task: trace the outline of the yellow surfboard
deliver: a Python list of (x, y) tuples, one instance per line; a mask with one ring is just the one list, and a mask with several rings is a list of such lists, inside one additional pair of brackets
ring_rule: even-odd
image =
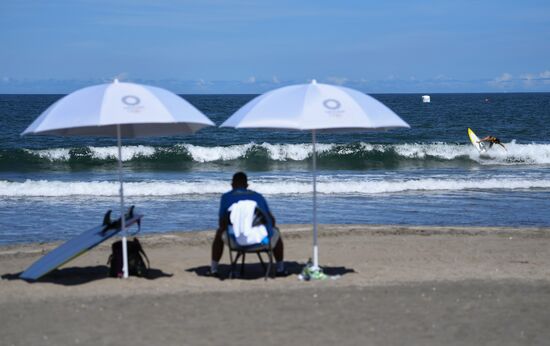
[(474, 147), (481, 153), (483, 153), (487, 151), (490, 147), (490, 145), (486, 142), (479, 142), (479, 139), (475, 133), (469, 128), (468, 129), (468, 135), (471, 142)]

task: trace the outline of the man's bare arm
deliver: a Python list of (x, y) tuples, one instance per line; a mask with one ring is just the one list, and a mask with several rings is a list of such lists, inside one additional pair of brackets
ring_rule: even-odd
[(228, 217), (226, 216), (224, 216), (219, 218), (219, 229), (221, 230), (225, 230), (228, 226), (229, 222), (228, 221)]

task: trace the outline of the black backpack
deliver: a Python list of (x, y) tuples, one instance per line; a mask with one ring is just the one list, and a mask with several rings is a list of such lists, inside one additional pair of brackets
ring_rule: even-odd
[[(141, 277), (146, 277), (150, 266), (149, 260), (142, 247), (138, 239), (134, 238), (133, 240), (127, 240), (128, 268), (129, 275)], [(123, 277), (123, 265), (122, 242), (121, 240), (112, 243), (112, 253), (109, 258), (107, 264), (110, 264), (110, 270), (109, 275), (112, 277)], [(147, 262), (147, 264), (145, 263), (144, 258)]]

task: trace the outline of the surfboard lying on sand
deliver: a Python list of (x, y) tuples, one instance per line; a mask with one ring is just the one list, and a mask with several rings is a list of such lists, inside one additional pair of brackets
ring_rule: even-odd
[[(18, 277), (27, 280), (36, 280), (94, 247), (118, 233), (121, 229), (121, 218), (114, 221), (110, 220), (111, 209), (105, 215), (102, 225), (93, 228), (66, 242), (53, 250), (35, 262)], [(125, 223), (126, 229), (135, 224), (139, 227), (143, 215), (133, 214), (133, 205), (125, 216)]]
[(485, 142), (479, 142), (478, 143), (479, 139), (475, 134), (469, 127), (468, 129), (468, 135), (474, 147), (481, 153), (483, 153), (487, 151), (490, 147), (489, 143)]

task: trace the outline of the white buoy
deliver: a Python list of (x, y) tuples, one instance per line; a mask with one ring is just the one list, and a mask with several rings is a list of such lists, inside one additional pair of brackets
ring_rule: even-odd
[(430, 96), (428, 95), (423, 95), (422, 97), (422, 101), (425, 103), (430, 103), (431, 99), (430, 101)]

